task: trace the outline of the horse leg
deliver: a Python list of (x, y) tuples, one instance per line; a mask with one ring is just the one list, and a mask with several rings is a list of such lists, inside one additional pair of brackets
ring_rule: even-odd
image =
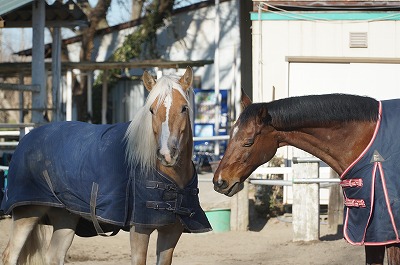
[(172, 262), (173, 253), (178, 241), (180, 237), (183, 232), (183, 227), (179, 220), (172, 225), (164, 226), (158, 230), (157, 247), (157, 265), (170, 265)]
[(60, 208), (52, 208), (48, 213), (48, 215), (50, 222), (53, 227), (53, 233), (50, 242), (49, 246), (46, 253), (46, 260), (48, 265), (60, 265), (64, 264), (66, 254), (72, 243), (75, 233), (76, 227), (80, 217), (78, 215), (72, 214), (64, 209)]
[(371, 265), (378, 265), (383, 264), (385, 251), (385, 246), (365, 246), (366, 260), (366, 264)]
[(130, 230), (130, 234), (131, 256), (131, 264), (134, 265), (145, 265), (146, 263), (148, 246), (150, 237), (150, 234), (155, 230), (153, 229), (137, 226), (132, 226)]
[(398, 244), (394, 244), (388, 245), (386, 247), (387, 253), (388, 265), (396, 265), (400, 264), (400, 244), (396, 243)]
[[(28, 244), (27, 240), (37, 226), (39, 221), (47, 211), (49, 207), (39, 206), (20, 206), (13, 209), (12, 214), (13, 221), (12, 224), (12, 229), (9, 241), (6, 248), (3, 253), (2, 259), (4, 265), (13, 265), (17, 264), (20, 254), (22, 255), (21, 251), (24, 247), (27, 248), (25, 255), (29, 255), (37, 251), (37, 247), (36, 242), (31, 242), (34, 245)], [(21, 259), (25, 259), (28, 257), (21, 257)]]

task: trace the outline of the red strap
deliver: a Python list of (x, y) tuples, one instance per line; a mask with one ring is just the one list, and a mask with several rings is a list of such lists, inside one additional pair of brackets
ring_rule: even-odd
[(362, 187), (363, 185), (363, 180), (361, 179), (345, 179), (340, 182), (340, 186), (343, 188), (354, 187)]
[(365, 208), (366, 206), (364, 200), (360, 199), (346, 199), (344, 203), (346, 205), (344, 206), (351, 207), (358, 207)]

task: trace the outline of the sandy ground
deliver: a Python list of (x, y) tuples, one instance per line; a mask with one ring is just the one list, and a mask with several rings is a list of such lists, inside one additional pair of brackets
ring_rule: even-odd
[[(200, 234), (183, 234), (175, 250), (173, 262), (174, 265), (201, 265), (205, 264), (212, 265), (267, 264), (271, 265), (278, 264), (294, 265), (301, 264), (316, 264), (321, 265), (325, 264), (352, 265), (364, 264), (364, 248), (351, 246), (342, 239), (341, 233), (333, 233), (323, 221), (321, 225), (321, 237), (319, 241), (311, 242), (292, 242), (292, 228), (290, 214), (276, 218), (272, 218), (268, 220), (264, 218), (250, 218), (250, 230), (245, 232), (212, 232)], [(130, 264), (129, 232), (120, 232), (117, 236), (106, 238), (98, 236), (90, 238), (84, 238), (76, 237), (68, 254), (67, 263), (79, 265), (113, 265)], [(209, 182), (200, 182), (200, 188), (201, 200), (202, 204), (213, 203), (217, 207), (222, 208), (229, 204), (229, 198), (214, 192)], [(10, 228), (11, 219), (2, 219), (0, 223), (0, 251), (4, 249), (8, 239)], [(156, 232), (151, 237), (148, 256), (148, 264), (156, 264), (155, 249)]]

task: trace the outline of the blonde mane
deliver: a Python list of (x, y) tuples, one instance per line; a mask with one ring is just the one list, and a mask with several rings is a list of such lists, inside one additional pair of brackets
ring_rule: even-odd
[(179, 76), (170, 75), (168, 76), (164, 76), (157, 80), (156, 85), (151, 90), (147, 98), (144, 106), (139, 109), (130, 124), (125, 134), (125, 139), (127, 143), (126, 152), (126, 159), (132, 171), (139, 165), (144, 172), (156, 167), (157, 155), (157, 142), (153, 134), (152, 121), (152, 115), (150, 111), (150, 108), (154, 101), (158, 99), (156, 108), (154, 111), (155, 115), (158, 108), (164, 101), (167, 95), (172, 95), (172, 90), (176, 88), (189, 104), (189, 95), (182, 88), (179, 82)]

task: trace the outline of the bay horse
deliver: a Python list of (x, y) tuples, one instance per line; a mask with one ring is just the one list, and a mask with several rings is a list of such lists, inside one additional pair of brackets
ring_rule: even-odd
[[(146, 263), (147, 252), (150, 235), (154, 230), (158, 230), (157, 247), (157, 264), (171, 264), (174, 248), (183, 232), (203, 232), (210, 231), (211, 227), (199, 203), (198, 194), (198, 181), (192, 160), (193, 139), (190, 118), (189, 93), (193, 78), (192, 68), (188, 67), (183, 76), (163, 76), (156, 81), (146, 70), (142, 77), (144, 85), (149, 92), (146, 102), (139, 110), (131, 122), (108, 125), (96, 125), (79, 122), (55, 122), (35, 128), (21, 140), (12, 157), (9, 169), (8, 184), (1, 208), (7, 213), (12, 212), (12, 230), (8, 244), (3, 253), (3, 265), (26, 264), (64, 264), (66, 254), (73, 241), (74, 235), (87, 236), (114, 234), (120, 229), (130, 231), (131, 263), (137, 265)], [(53, 230), (48, 247), (38, 235), (42, 224), (52, 225)]]
[(277, 100), (267, 103), (252, 103), (249, 97), (242, 93), (241, 103), (244, 109), (230, 131), (230, 140), (223, 157), (215, 173), (213, 180), (215, 190), (228, 196), (232, 196), (241, 190), (242, 184), (256, 168), (270, 160), (275, 154), (279, 147), (291, 145), (307, 152), (321, 159), (340, 175), (344, 199), (344, 237), (351, 245), (365, 245), (366, 264), (383, 264), (386, 247), (388, 264), (400, 264), (399, 237), (400, 221), (399, 204), (400, 198), (400, 181), (397, 179), (400, 171), (400, 141), (399, 137), (400, 121), (400, 100), (378, 101), (368, 97), (340, 94), (318, 95), (295, 97)]

